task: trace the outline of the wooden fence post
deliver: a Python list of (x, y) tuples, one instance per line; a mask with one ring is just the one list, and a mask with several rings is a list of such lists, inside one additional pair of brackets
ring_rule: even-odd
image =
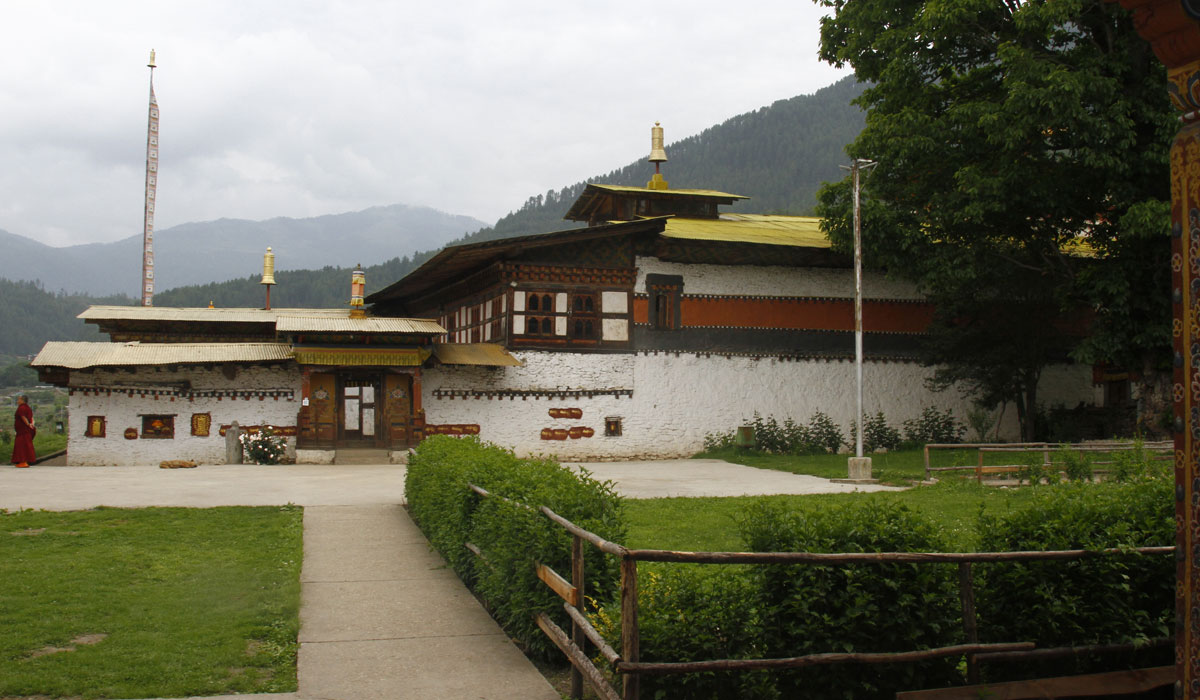
[[(573, 535), (571, 552), (572, 562), (572, 585), (577, 589), (577, 598), (575, 608), (582, 614), (584, 610), (584, 573), (584, 560), (583, 539), (578, 535)], [(583, 675), (579, 669), (572, 665), (571, 676), (571, 697), (575, 700), (583, 700)], [(572, 640), (575, 645), (586, 654), (586, 639), (582, 628), (573, 618), (572, 623)]]
[[(967, 644), (978, 644), (978, 635), (973, 586), (971, 562), (960, 562), (958, 566), (960, 594), (964, 629)], [(967, 654), (968, 684), (975, 685), (979, 683), (979, 670), (975, 654)]]
[[(638, 619), (638, 598), (637, 561), (627, 556), (621, 562), (622, 645), (622, 661), (635, 663), (641, 660), (639, 650), (640, 645)], [(635, 672), (625, 672), (624, 677), (623, 700), (639, 700), (640, 692), (640, 676)]]

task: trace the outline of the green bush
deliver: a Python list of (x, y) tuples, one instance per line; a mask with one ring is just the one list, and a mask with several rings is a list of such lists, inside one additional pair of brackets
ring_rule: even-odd
[(254, 433), (243, 433), (239, 435), (239, 439), (242, 444), (244, 452), (251, 462), (257, 464), (271, 465), (278, 464), (286, 457), (286, 438), (276, 436), (271, 426), (265, 426), (260, 430)]
[[(762, 620), (763, 642), (770, 657), (787, 657), (826, 652), (896, 652), (950, 645), (962, 641), (953, 566), (901, 563), (894, 564), (816, 565), (767, 565), (753, 567)], [(747, 546), (754, 551), (861, 552), (945, 550), (943, 534), (932, 522), (903, 505), (875, 498), (812, 512), (787, 511), (764, 500), (750, 508), (740, 526)], [(938, 687), (960, 680), (956, 657), (917, 664), (819, 666), (776, 674), (777, 689), (783, 697), (813, 697), (813, 690), (819, 687), (821, 697), (889, 697), (898, 690)]]
[[(891, 450), (898, 448), (901, 443), (900, 431), (889, 425), (881, 410), (873, 416), (866, 416), (864, 420), (864, 426), (863, 443), (865, 452), (872, 452), (880, 449)], [(852, 420), (851, 427), (851, 442), (855, 442), (857, 438), (857, 424)]]
[[(641, 564), (639, 568), (639, 604), (640, 660), (646, 662), (675, 662), (767, 658), (762, 641), (762, 617), (753, 580), (744, 567)], [(767, 671), (740, 672), (729, 671), (641, 677), (641, 697), (695, 700), (719, 700), (725, 698), (752, 700), (774, 700), (780, 697), (774, 686), (773, 676)], [(615, 599), (590, 616), (593, 624), (609, 643), (619, 650), (621, 622), (619, 600)]]
[(1110, 478), (1118, 482), (1131, 482), (1149, 479), (1172, 478), (1173, 463), (1170, 458), (1166, 459), (1155, 459), (1153, 455), (1145, 449), (1143, 438), (1137, 438), (1133, 441), (1131, 449), (1116, 451), (1113, 455), (1113, 464), (1110, 470)]
[[(1171, 635), (1174, 615), (1174, 557), (1167, 555), (1100, 556), (1081, 560), (976, 565), (976, 595), (981, 640), (988, 642), (1034, 641), (1040, 648), (1118, 643)], [(1066, 483), (1038, 490), (1023, 509), (997, 516), (983, 514), (978, 525), (982, 551), (1095, 549), (1171, 545), (1174, 541), (1173, 483), (1168, 478), (1131, 484)], [(983, 667), (992, 680), (1045, 675), (1065, 675), (1118, 668), (1114, 663), (1129, 663), (1128, 667), (1170, 664), (1170, 650), (1159, 650), (1161, 658), (1134, 655), (1123, 661), (1109, 655), (1100, 659), (1057, 660), (1051, 663), (990, 664)]]
[[(754, 428), (755, 449), (766, 453), (799, 455), (836, 453), (845, 442), (844, 437), (837, 425), (825, 414), (818, 411), (810, 419), (808, 425), (801, 425), (789, 417), (781, 424), (773, 417), (763, 417), (757, 411), (749, 425)], [(707, 433), (704, 439), (705, 452), (715, 452), (734, 447), (736, 443), (736, 429), (727, 432)]]
[[(955, 444), (961, 442), (967, 431), (967, 427), (955, 418), (952, 410), (948, 408), (943, 412), (932, 406), (924, 407), (920, 417), (903, 421), (904, 440), (922, 445), (927, 443), (944, 444)], [(990, 416), (987, 412), (971, 415), (972, 422), (978, 434), (981, 438), (990, 426)]]
[[(599, 482), (585, 473), (582, 477), (550, 460), (517, 459), (512, 452), (468, 438), (433, 436), (423, 441), (411, 457), (406, 474), (406, 496), (413, 519), (456, 572), (485, 601), (497, 621), (533, 654), (557, 658), (560, 654), (532, 620), (535, 612), (546, 612), (564, 629), (569, 623), (559, 598), (535, 576), (535, 563), (545, 564), (565, 577), (570, 577), (571, 535), (541, 515), (517, 503), (545, 507), (610, 541), (620, 542), (626, 536), (620, 501), (609, 482)], [(619, 564), (590, 545), (585, 545), (586, 595), (600, 600), (611, 596), (619, 581)], [(495, 496), (485, 499), (467, 488), (473, 482)], [(483, 551), (480, 559), (465, 547), (468, 541)]]

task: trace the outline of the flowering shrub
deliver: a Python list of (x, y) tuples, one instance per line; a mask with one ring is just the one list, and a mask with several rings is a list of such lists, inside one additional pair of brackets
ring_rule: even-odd
[(250, 461), (257, 464), (279, 464), (284, 458), (286, 451), (286, 438), (275, 436), (274, 432), (270, 426), (264, 426), (261, 430), (255, 433), (242, 433), (239, 438), (242, 444), (245, 454)]

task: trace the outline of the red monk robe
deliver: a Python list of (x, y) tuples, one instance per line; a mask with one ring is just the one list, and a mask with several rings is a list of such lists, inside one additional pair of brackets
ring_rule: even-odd
[(33, 445), (34, 424), (33, 413), (24, 396), (18, 398), (19, 402), (14, 417), (15, 440), (12, 461), (17, 467), (27, 467), (29, 463), (37, 460)]

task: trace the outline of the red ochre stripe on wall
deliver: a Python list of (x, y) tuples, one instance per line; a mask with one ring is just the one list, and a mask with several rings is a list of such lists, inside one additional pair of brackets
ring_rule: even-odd
[[(681, 322), (684, 327), (768, 328), (847, 331), (854, 331), (853, 300), (835, 299), (757, 298), (733, 297), (684, 297), (681, 301)], [(926, 330), (933, 318), (934, 307), (926, 302), (864, 301), (863, 315), (865, 332), (921, 333)], [(640, 295), (633, 300), (634, 323), (648, 323), (648, 298)]]

